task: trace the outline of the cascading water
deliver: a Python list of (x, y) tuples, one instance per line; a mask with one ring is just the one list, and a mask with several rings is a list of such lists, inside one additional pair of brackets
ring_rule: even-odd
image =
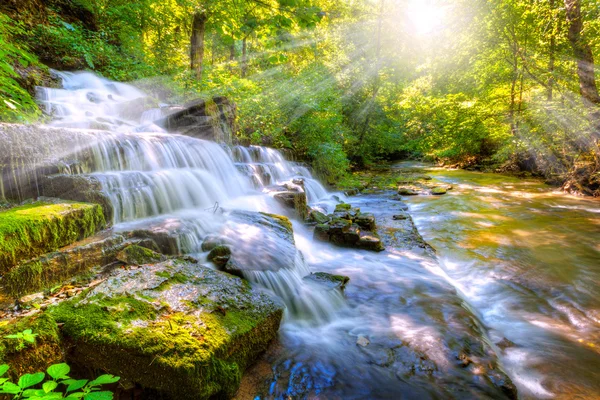
[[(229, 211), (223, 214), (214, 212), (219, 206), (225, 210), (244, 210), (283, 214), (287, 213), (279, 204), (261, 191), (267, 186), (300, 177), (306, 181), (308, 201), (324, 200), (329, 195), (306, 168), (287, 162), (278, 151), (261, 147), (229, 147), (212, 142), (163, 132), (137, 132), (140, 125), (148, 125), (154, 118), (163, 115), (157, 110), (141, 113), (138, 120), (124, 119), (121, 105), (142, 99), (144, 94), (131, 86), (108, 81), (89, 73), (57, 73), (63, 80), (63, 89), (40, 89), (40, 101), (47, 111), (55, 116), (54, 126), (83, 128), (108, 127), (111, 132), (91, 132), (95, 140), (82, 150), (91, 152), (92, 160), (86, 172), (100, 182), (114, 209), (114, 224), (117, 231), (168, 221), (177, 221), (182, 227), (179, 239), (180, 252), (200, 254), (202, 240), (212, 233), (219, 233), (229, 239), (235, 252), (248, 263), (265, 264), (244, 273), (247, 279), (272, 291), (285, 301), (289, 317), (313, 323), (328, 318), (334, 309), (343, 302), (339, 293), (314, 291), (302, 279), (310, 272), (302, 256), (291, 243), (256, 224), (251, 224)], [(272, 264), (278, 259), (283, 266), (273, 271)]]

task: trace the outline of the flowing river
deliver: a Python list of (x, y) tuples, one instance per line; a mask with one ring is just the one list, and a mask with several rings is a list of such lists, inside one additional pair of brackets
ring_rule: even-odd
[[(421, 240), (410, 219), (393, 218), (408, 207), (392, 193), (367, 194), (345, 199), (354, 206), (374, 214), (387, 251), (380, 253), (338, 248), (312, 240), (312, 227), (294, 219), (295, 245), (271, 233), (243, 212), (253, 211), (292, 215), (268, 194), (268, 185), (288, 183), (302, 177), (309, 205), (329, 212), (344, 195), (327, 192), (306, 167), (286, 161), (278, 151), (261, 147), (221, 146), (215, 143), (149, 129), (148, 115), (140, 121), (117, 121), (114, 116), (121, 100), (144, 96), (135, 88), (102, 80), (90, 74), (62, 74), (65, 90), (47, 89), (41, 101), (58, 116), (54, 126), (89, 128), (96, 122), (115, 127), (108, 132), (83, 131), (84, 149), (62, 149), (75, 158), (87, 153), (92, 160), (77, 172), (98, 180), (114, 208), (114, 230), (132, 230), (154, 225), (179, 234), (179, 250), (206, 261), (201, 243), (216, 232), (232, 240), (234, 253), (257, 268), (244, 274), (250, 282), (280, 298), (287, 308), (279, 340), (245, 377), (238, 398), (337, 398), (341, 399), (508, 398), (515, 396), (514, 382), (521, 398), (591, 398), (600, 396), (600, 300), (596, 294), (600, 276), (600, 203), (567, 196), (539, 183), (495, 175), (421, 167), (437, 179), (455, 186), (446, 196), (418, 196), (407, 199), (409, 212), (422, 236), (436, 249), (436, 253)], [(346, 275), (351, 279), (344, 293), (311, 286), (303, 277), (317, 271)]]

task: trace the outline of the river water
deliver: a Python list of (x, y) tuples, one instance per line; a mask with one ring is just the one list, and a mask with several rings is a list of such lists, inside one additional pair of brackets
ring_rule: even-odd
[[(180, 250), (206, 260), (200, 244), (215, 232), (234, 240), (233, 247), (247, 263), (258, 266), (244, 277), (282, 300), (287, 307), (279, 341), (247, 375), (238, 398), (334, 398), (345, 399), (506, 398), (514, 394), (510, 379), (517, 385), (521, 398), (591, 398), (600, 396), (600, 356), (598, 352), (600, 301), (596, 293), (600, 275), (600, 203), (557, 194), (544, 185), (497, 175), (431, 169), (431, 175), (455, 186), (445, 197), (419, 196), (408, 199), (409, 211), (424, 238), (437, 250), (437, 254), (422, 246), (410, 220), (393, 220), (406, 206), (390, 193), (362, 195), (346, 200), (375, 216), (387, 251), (380, 253), (338, 248), (312, 241), (312, 228), (294, 220), (295, 245), (254, 223), (248, 212), (291, 213), (274, 200), (267, 187), (302, 177), (310, 205), (331, 211), (337, 200), (303, 166), (286, 161), (278, 151), (259, 147), (228, 147), (197, 139), (160, 132), (143, 132), (130, 128), (149, 121), (122, 121), (114, 116), (121, 103), (144, 95), (128, 85), (119, 86), (90, 74), (63, 74), (65, 90), (47, 89), (43, 102), (57, 117), (54, 126), (88, 128), (98, 122), (115, 128), (108, 132), (86, 131), (92, 161), (83, 173), (99, 181), (115, 209), (114, 228), (125, 230), (157, 224), (175, 233), (180, 231)], [(310, 286), (302, 277), (318, 271), (347, 275), (351, 279), (344, 295)], [(268, 268), (275, 262), (287, 264), (275, 271)]]
[(500, 175), (434, 168), (427, 172), (432, 176), (455, 187), (442, 197), (419, 196), (409, 199), (410, 211), (421, 234), (436, 250), (441, 267), (437, 273), (455, 287), (485, 325), (493, 342), (506, 338), (516, 345), (499, 351), (503, 364), (524, 398), (600, 398), (600, 298), (598, 290), (600, 282), (600, 202), (566, 195), (536, 181), (519, 179)]

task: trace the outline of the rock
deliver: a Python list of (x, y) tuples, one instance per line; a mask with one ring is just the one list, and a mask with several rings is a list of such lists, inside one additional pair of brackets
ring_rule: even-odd
[(497, 342), (496, 344), (500, 349), (504, 350), (508, 348), (515, 347), (516, 345), (515, 343), (504, 337), (501, 341)]
[(105, 219), (101, 207), (93, 204), (59, 201), (52, 199), (44, 199), (44, 200), (0, 211), (0, 273), (5, 273), (24, 260), (42, 255), (92, 235), (105, 226)]
[[(239, 276), (243, 276), (248, 273), (270, 271), (275, 272), (281, 269), (289, 269), (295, 265), (298, 252), (295, 246), (292, 224), (288, 218), (277, 215), (245, 211), (232, 211), (226, 217), (232, 222), (224, 227), (223, 235), (227, 235), (228, 241), (227, 246), (219, 246), (212, 250), (208, 257), (209, 261), (213, 257), (224, 257), (214, 260), (220, 270)], [(228, 261), (227, 250), (219, 248), (227, 247), (230, 252)], [(253, 234), (247, 235), (249, 225)]]
[(130, 245), (121, 251), (116, 255), (116, 259), (128, 265), (133, 265), (140, 266), (142, 265), (160, 262), (165, 260), (164, 256), (149, 249), (136, 245)]
[(230, 259), (232, 254), (231, 249), (227, 246), (221, 245), (212, 249), (208, 255), (207, 259), (212, 262), (219, 267), (223, 267), (227, 264)]
[(329, 242), (330, 237), (329, 234), (329, 229), (330, 229), (329, 225), (325, 224), (318, 224), (315, 228), (313, 238), (316, 240), (324, 242)]
[(18, 300), (22, 304), (28, 304), (37, 303), (43, 300), (44, 299), (44, 295), (41, 291), (40, 293), (35, 293), (30, 295), (24, 296)]
[(345, 194), (347, 196), (355, 196), (359, 194), (359, 190), (355, 188), (354, 188), (346, 191)]
[(374, 215), (369, 213), (361, 213), (356, 217), (355, 221), (361, 228), (367, 230), (371, 231), (375, 231), (376, 229), (376, 223)]
[(344, 203), (340, 203), (342, 204), (337, 204), (334, 212), (342, 212), (351, 210), (352, 206), (350, 204)]
[(447, 193), (447, 189), (442, 187), (436, 187), (432, 189), (431, 192), (432, 195), (443, 195)]
[(181, 255), (183, 252), (193, 250), (181, 248), (181, 243), (180, 238), (188, 234), (193, 234), (194, 230), (193, 224), (189, 226), (187, 220), (170, 217), (164, 218), (157, 218), (149, 220), (143, 220), (128, 224), (125, 229), (117, 230), (117, 232), (131, 239), (146, 239), (155, 243), (159, 252), (165, 255)]
[(411, 196), (418, 195), (418, 192), (410, 188), (403, 187), (399, 187), (397, 193), (400, 195), (407, 196)]
[(361, 232), (360, 238), (357, 243), (357, 247), (363, 249), (372, 251), (376, 251), (380, 252), (385, 250), (383, 243), (379, 237), (374, 233), (365, 233)]
[(343, 233), (349, 229), (352, 225), (352, 220), (347, 219), (335, 218), (329, 223), (329, 234), (330, 236), (339, 235), (343, 235)]
[(227, 242), (226, 238), (216, 235), (208, 235), (204, 240), (201, 246), (202, 251), (210, 251), (216, 247), (221, 245), (225, 245)]
[(41, 191), (44, 196), (89, 203), (99, 204), (102, 208), (106, 221), (109, 222), (113, 220), (113, 207), (109, 198), (103, 191), (101, 183), (93, 176), (63, 174), (44, 177), (41, 181), (42, 183)]
[(303, 191), (299, 192), (293, 191), (286, 191), (284, 192), (275, 193), (273, 197), (286, 207), (293, 209), (296, 211), (301, 220), (307, 219), (309, 215), (309, 206), (308, 208), (306, 193)]
[(340, 275), (333, 275), (328, 273), (322, 272), (316, 272), (309, 275), (303, 278), (305, 280), (316, 284), (329, 290), (336, 289), (343, 291), (350, 280), (350, 278), (346, 276)]
[(317, 210), (312, 210), (309, 215), (309, 219), (313, 222), (315, 222), (318, 224), (324, 224), (330, 221), (329, 217), (323, 213)]
[(236, 105), (224, 97), (215, 97), (211, 99), (198, 99), (185, 105), (183, 109), (174, 112), (161, 119), (154, 121), (154, 124), (170, 132), (177, 133), (201, 139), (215, 141), (232, 145), (232, 135), (235, 131)]
[(123, 379), (178, 399), (205, 399), (217, 397), (230, 398), (237, 392), (243, 371), (264, 351), (277, 334), (283, 311), (282, 307), (263, 293), (252, 289), (239, 278), (199, 265), (179, 260), (172, 260), (133, 270), (119, 270), (111, 277), (83, 295), (49, 308), (47, 312), (62, 326), (62, 334), (72, 345), (71, 360), (77, 364), (119, 376)]
[(408, 219), (408, 215), (404, 214), (393, 215), (393, 220), (404, 220)]
[[(93, 163), (93, 154), (91, 149), (97, 141), (96, 132), (74, 129), (57, 128), (35, 125), (9, 124), (0, 124), (0, 143), (2, 143), (2, 152), (0, 152), (0, 200), (10, 200), (18, 202), (43, 195), (41, 184), (45, 176), (64, 173), (70, 173), (74, 170), (91, 170)], [(65, 155), (65, 149), (74, 150)]]
[(365, 347), (369, 345), (370, 343), (369, 339), (366, 337), (362, 335), (359, 335), (357, 340), (356, 343), (358, 346)]
[(360, 229), (358, 225), (352, 224), (341, 234), (336, 235), (332, 235), (330, 239), (331, 242), (339, 245), (351, 247), (359, 241), (360, 237)]

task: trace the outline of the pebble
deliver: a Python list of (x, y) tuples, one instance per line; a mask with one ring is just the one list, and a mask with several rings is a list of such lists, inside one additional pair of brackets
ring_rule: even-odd
[(367, 337), (366, 337), (363, 335), (359, 335), (357, 340), (356, 344), (362, 347), (365, 347), (369, 345), (370, 343), (370, 342)]
[(20, 301), (18, 302), (25, 304), (31, 303), (38, 302), (44, 299), (44, 294), (41, 292), (37, 293), (35, 293), (30, 295), (24, 296), (18, 300)]

